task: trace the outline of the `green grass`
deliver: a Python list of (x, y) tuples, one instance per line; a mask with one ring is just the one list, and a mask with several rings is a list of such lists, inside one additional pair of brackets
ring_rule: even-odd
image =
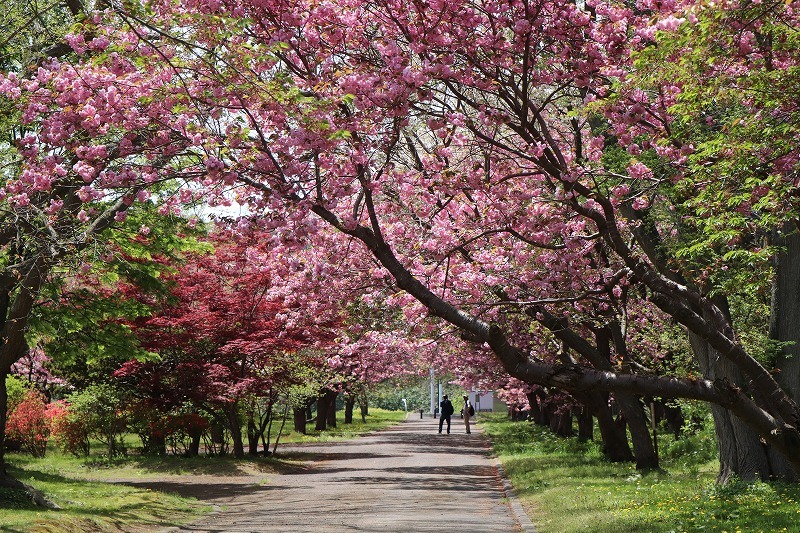
[[(198, 500), (108, 481), (117, 478), (132, 478), (138, 481), (159, 480), (178, 475), (232, 476), (250, 474), (263, 475), (267, 479), (288, 469), (298, 468), (311, 454), (283, 452), (280, 445), (295, 442), (322, 442), (346, 439), (390, 426), (405, 418), (405, 413), (372, 409), (365, 425), (358, 415), (351, 424), (343, 424), (343, 412), (335, 428), (324, 432), (310, 431), (308, 435), (290, 433), (281, 437), (276, 457), (250, 456), (240, 459), (204, 456), (189, 458), (174, 456), (157, 457), (136, 455), (112, 459), (94, 454), (88, 458), (78, 458), (49, 449), (45, 458), (34, 458), (28, 455), (9, 453), (6, 457), (11, 475), (41, 491), (63, 509), (53, 511), (34, 506), (21, 491), (0, 488), (0, 531), (21, 532), (127, 531), (144, 532), (191, 522), (212, 510), (210, 506)], [(129, 436), (127, 444), (133, 451), (135, 439)], [(101, 445), (93, 449), (102, 453)]]
[[(183, 524), (211, 510), (210, 506), (197, 501), (125, 485), (89, 481), (72, 473), (73, 468), (62, 469), (58, 467), (68, 462), (53, 454), (55, 465), (48, 464), (47, 459), (32, 461), (21, 467), (11, 467), (10, 474), (45, 493), (49, 498), (60, 506), (61, 510), (53, 511), (34, 506), (25, 497), (23, 493), (8, 489), (0, 489), (0, 530), (26, 532), (120, 531), (124, 525), (130, 530), (150, 531), (155, 527)], [(11, 455), (9, 459), (15, 464), (18, 458)]]
[(564, 439), (556, 437), (546, 429), (524, 422), (512, 422), (502, 415), (481, 417), (482, 425), (493, 441), (493, 447), (510, 480), (539, 533), (591, 532), (596, 533), (637, 533), (714, 531), (734, 533), (796, 531), (800, 522), (800, 486), (762, 483), (749, 484), (733, 483), (724, 488), (716, 487), (714, 483), (718, 467), (711, 436), (703, 434), (675, 443), (671, 435), (659, 438), (662, 472), (638, 473), (632, 464), (611, 464), (604, 460), (597, 443), (580, 443), (574, 438)]

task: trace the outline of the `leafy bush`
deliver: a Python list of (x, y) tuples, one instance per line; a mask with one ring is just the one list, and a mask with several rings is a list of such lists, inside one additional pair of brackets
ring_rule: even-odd
[(174, 411), (166, 414), (153, 409), (145, 409), (139, 408), (130, 413), (129, 420), (129, 428), (138, 434), (142, 442), (142, 454), (165, 454), (168, 446), (170, 452), (176, 454), (189, 455), (191, 451), (191, 444), (193, 440), (199, 440), (201, 436), (209, 427), (209, 421), (198, 413), (191, 411)]
[(45, 399), (42, 394), (34, 390), (29, 390), (22, 399), (14, 407), (8, 416), (6, 429), (8, 436), (21, 444), (21, 448), (35, 457), (44, 457), (47, 443), (50, 433), (49, 424), (46, 414), (46, 406)]
[(50, 419), (51, 435), (56, 444), (63, 450), (76, 456), (88, 456), (90, 451), (89, 431), (84, 419), (69, 408), (72, 407), (65, 402), (54, 402), (50, 404)]
[(24, 399), (26, 395), (32, 388), (30, 382), (19, 377), (11, 375), (6, 377), (7, 403), (7, 412), (10, 414), (19, 403)]
[(70, 405), (69, 410), (76, 423), (84, 426), (88, 435), (104, 444), (110, 457), (125, 455), (126, 451), (122, 437), (127, 430), (125, 413), (119, 407), (122, 403), (121, 393), (115, 388), (106, 384), (88, 386), (85, 390), (71, 394), (67, 399)]
[(660, 454), (662, 458), (687, 468), (692, 469), (718, 458), (718, 447), (710, 412), (704, 412), (694, 413), (690, 411), (687, 420), (688, 429), (683, 432), (683, 436), (677, 440), (668, 439), (660, 442)]
[(161, 455), (165, 453), (165, 434), (166, 416), (160, 410), (138, 403), (134, 403), (127, 406), (127, 421), (128, 429), (138, 435), (142, 444), (141, 452), (145, 455)]
[(198, 439), (210, 426), (209, 422), (199, 414), (195, 413), (183, 413), (171, 415), (167, 418), (165, 428), (165, 437), (173, 453), (178, 453), (186, 455), (190, 453), (191, 443), (194, 439)]

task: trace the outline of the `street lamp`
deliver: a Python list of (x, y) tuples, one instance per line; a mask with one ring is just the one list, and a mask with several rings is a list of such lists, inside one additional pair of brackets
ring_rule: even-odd
[(430, 371), (430, 412), (433, 416), (436, 403), (435, 405), (435, 395), (434, 374), (434, 370), (431, 366)]

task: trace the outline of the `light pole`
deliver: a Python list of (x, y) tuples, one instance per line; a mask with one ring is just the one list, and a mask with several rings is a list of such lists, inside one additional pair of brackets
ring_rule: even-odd
[(434, 370), (431, 366), (430, 371), (430, 412), (433, 417), (435, 406), (435, 389), (434, 380), (435, 378), (434, 374)]

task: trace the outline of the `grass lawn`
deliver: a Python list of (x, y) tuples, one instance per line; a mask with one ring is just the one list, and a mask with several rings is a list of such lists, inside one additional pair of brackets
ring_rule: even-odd
[(633, 464), (612, 464), (603, 460), (598, 443), (580, 443), (574, 438), (564, 439), (553, 436), (548, 430), (526, 422), (510, 422), (504, 414), (481, 416), (481, 425), (492, 438), (494, 450), (539, 533), (590, 532), (594, 533), (717, 532), (734, 533), (800, 531), (800, 486), (762, 483), (734, 483), (726, 487), (716, 487), (714, 483), (718, 467), (713, 438), (707, 432), (676, 442), (671, 435), (660, 437), (659, 443), (662, 471), (643, 474), (636, 471)]
[[(34, 458), (28, 455), (9, 453), (6, 458), (13, 476), (39, 490), (62, 508), (57, 511), (46, 510), (30, 503), (22, 492), (0, 488), (0, 531), (17, 532), (43, 532), (112, 531), (147, 532), (191, 522), (212, 510), (210, 506), (198, 500), (107, 481), (118, 478), (155, 479), (177, 475), (231, 476), (255, 473), (268, 476), (302, 464), (309, 454), (282, 454), (280, 444), (275, 457), (249, 457), (239, 460), (229, 457), (214, 457), (204, 456), (189, 458), (175, 456), (151, 457), (132, 454), (126, 457), (111, 459), (93, 453), (89, 458), (78, 458), (49, 449), (45, 458)], [(280, 443), (330, 441), (347, 439), (395, 424), (405, 417), (405, 413), (371, 409), (365, 425), (358, 415), (352, 424), (343, 424), (343, 412), (336, 428), (322, 432), (310, 431), (308, 435), (290, 433), (281, 437)], [(127, 443), (132, 450), (137, 444), (132, 436)], [(99, 445), (94, 450), (103, 451)]]

